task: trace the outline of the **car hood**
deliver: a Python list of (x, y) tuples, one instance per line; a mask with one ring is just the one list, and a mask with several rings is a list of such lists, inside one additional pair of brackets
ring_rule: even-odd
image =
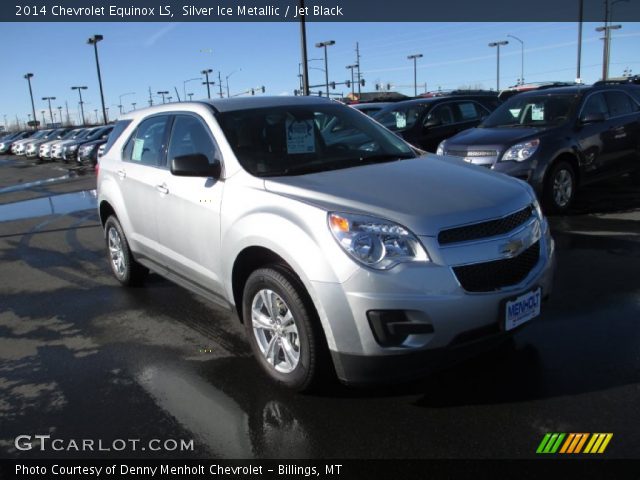
[(99, 139), (97, 140), (89, 141), (85, 143), (82, 144), (83, 147), (85, 147), (93, 145), (99, 145), (103, 143), (106, 143), (107, 140), (105, 139)]
[(481, 145), (498, 145), (508, 147), (518, 142), (535, 136), (541, 132), (539, 128), (523, 127), (514, 127), (510, 128), (472, 128), (461, 132), (446, 141), (446, 146), (449, 147), (456, 145), (464, 146)]
[(532, 202), (528, 187), (521, 181), (454, 159), (429, 155), (413, 159), (289, 177), (272, 177), (265, 179), (265, 190), (315, 205), (328, 211), (354, 212), (368, 214), (392, 220), (408, 228), (417, 235), (434, 236), (443, 228), (477, 222), (506, 215), (524, 207)]

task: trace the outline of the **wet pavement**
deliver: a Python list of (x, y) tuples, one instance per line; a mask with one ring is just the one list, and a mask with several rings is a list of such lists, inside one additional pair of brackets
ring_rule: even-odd
[[(323, 395), (297, 395), (281, 390), (265, 378), (253, 360), (238, 320), (206, 301), (152, 274), (144, 288), (122, 289), (109, 271), (95, 206), (95, 176), (75, 172), (61, 181), (41, 182), (70, 174), (61, 164), (38, 165), (5, 157), (0, 163), (0, 454), (4, 457), (74, 457), (309, 458), (530, 458), (546, 432), (612, 432), (614, 436), (606, 451), (607, 458), (640, 458), (640, 261), (640, 187), (625, 177), (583, 189), (571, 214), (551, 219), (558, 250), (558, 271), (555, 289), (542, 317), (520, 332), (504, 347), (407, 385), (372, 389), (350, 389), (332, 384)], [(40, 434), (63, 439), (142, 439), (193, 439), (193, 451), (152, 452), (148, 451), (96, 452), (16, 451), (15, 436)]]

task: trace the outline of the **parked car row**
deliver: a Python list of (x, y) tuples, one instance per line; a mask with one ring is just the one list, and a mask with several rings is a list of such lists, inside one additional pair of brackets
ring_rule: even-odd
[(70, 162), (91, 165), (96, 165), (99, 147), (106, 142), (109, 134), (114, 127), (111, 125), (103, 126), (84, 128), (63, 128), (34, 131), (20, 131), (0, 138), (0, 154), (11, 153), (18, 156), (25, 156), (29, 158), (36, 158), (40, 161), (54, 161), (59, 160), (66, 163)]

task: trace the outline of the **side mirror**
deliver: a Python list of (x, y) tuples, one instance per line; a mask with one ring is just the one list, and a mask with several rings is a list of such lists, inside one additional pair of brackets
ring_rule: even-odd
[(433, 119), (428, 119), (424, 125), (424, 127), (425, 129), (437, 127), (441, 125), (442, 125), (442, 121), (436, 118), (431, 118)]
[(178, 176), (203, 177), (211, 177), (215, 179), (219, 179), (221, 174), (221, 164), (219, 160), (215, 159), (213, 164), (209, 163), (208, 158), (203, 154), (198, 153), (188, 155), (180, 156), (173, 158), (171, 162), (171, 166), (170, 170), (173, 175)]
[(589, 113), (591, 114), (586, 114), (580, 117), (580, 123), (583, 124), (587, 124), (604, 122), (606, 119), (604, 114), (602, 113)]

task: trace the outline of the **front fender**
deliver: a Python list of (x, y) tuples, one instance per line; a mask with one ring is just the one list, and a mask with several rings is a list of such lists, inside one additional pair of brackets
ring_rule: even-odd
[(331, 235), (326, 222), (326, 212), (311, 206), (302, 204), (295, 211), (272, 208), (253, 212), (237, 220), (223, 232), (221, 245), (222, 265), (225, 293), (230, 303), (235, 305), (232, 282), (232, 274), (235, 261), (242, 251), (250, 247), (261, 247), (269, 250), (283, 259), (300, 279), (308, 293), (318, 313), (329, 347), (334, 349), (335, 343), (331, 327), (326, 311), (312, 282), (333, 283), (342, 283), (352, 276), (358, 267), (338, 245)]

